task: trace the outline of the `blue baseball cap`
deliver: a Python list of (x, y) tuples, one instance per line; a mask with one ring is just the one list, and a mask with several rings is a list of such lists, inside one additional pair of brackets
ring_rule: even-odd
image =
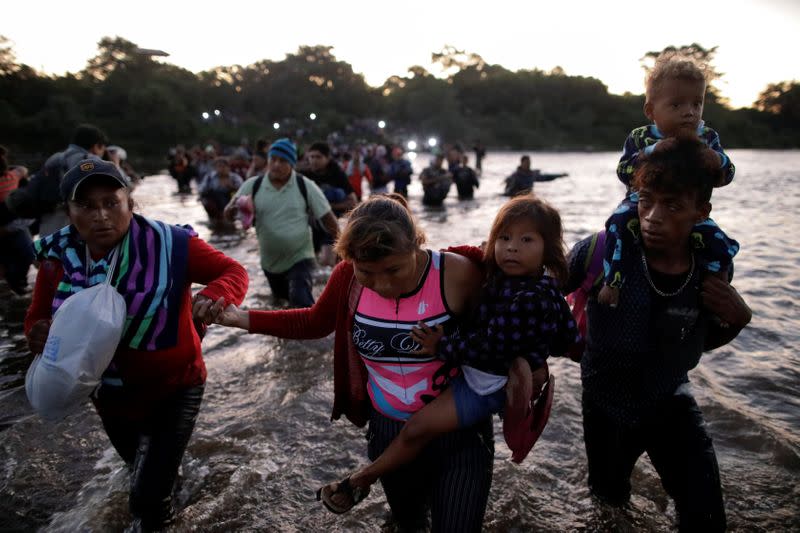
[(128, 178), (122, 174), (116, 165), (110, 162), (97, 159), (84, 159), (64, 174), (60, 184), (60, 190), (62, 198), (65, 202), (70, 200), (74, 200), (77, 189), (85, 179), (94, 176), (106, 176), (114, 179), (122, 188), (132, 188), (132, 184)]

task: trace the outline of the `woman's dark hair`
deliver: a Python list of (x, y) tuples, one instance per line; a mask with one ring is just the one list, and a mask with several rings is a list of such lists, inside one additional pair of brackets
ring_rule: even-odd
[(723, 173), (716, 159), (708, 157), (709, 148), (698, 139), (690, 137), (668, 139), (666, 145), (662, 148), (639, 158), (631, 184), (634, 189), (650, 188), (657, 191), (675, 194), (696, 193), (697, 204), (703, 204), (710, 200), (714, 185), (721, 180)]
[(340, 234), (335, 245), (335, 250), (339, 256), (348, 261), (370, 262), (379, 260), (394, 254), (412, 253), (425, 242), (425, 235), (417, 226), (405, 200), (401, 195), (393, 193), (388, 195), (374, 195), (349, 212), (347, 224)]
[(550, 275), (562, 285), (567, 281), (568, 271), (561, 219), (558, 211), (548, 203), (531, 194), (516, 196), (501, 207), (493, 223), (488, 240), (485, 247), (484, 260), (487, 266), (487, 271), (490, 276), (496, 273), (499, 269), (495, 256), (495, 245), (501, 233), (507, 229), (512, 223), (519, 221), (530, 221), (542, 237), (544, 245), (543, 256), (543, 265), (548, 271)]

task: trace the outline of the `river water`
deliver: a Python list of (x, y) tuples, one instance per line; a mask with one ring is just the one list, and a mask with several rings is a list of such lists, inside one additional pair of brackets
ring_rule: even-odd
[[(343, 421), (329, 422), (332, 393), (332, 338), (312, 341), (287, 341), (214, 326), (202, 343), (209, 374), (205, 401), (184, 460), (176, 531), (380, 531), (386, 524), (388, 509), (378, 484), (368, 499), (346, 515), (335, 516), (313, 500), (316, 487), (341, 477), (365, 460), (364, 431)], [(797, 349), (800, 326), (797, 301), (800, 296), (800, 219), (800, 151), (730, 151), (738, 172), (732, 185), (714, 192), (714, 220), (741, 244), (734, 283), (755, 312), (753, 322), (734, 342), (705, 356), (690, 376), (718, 454), (730, 530), (743, 531), (800, 531), (800, 360)], [(31, 359), (24, 348), (21, 323), (29, 298), (16, 298), (6, 291), (0, 300), (0, 530), (111, 531), (127, 528), (127, 472), (105, 437), (98, 418), (89, 406), (57, 424), (46, 423), (31, 413), (24, 394), (24, 372)], [(659, 531), (675, 528), (675, 512), (646, 456), (639, 461), (633, 475), (633, 497), (628, 509), (614, 510), (597, 506), (589, 496), (581, 427), (579, 367), (571, 361), (554, 360), (551, 367), (558, 379), (551, 423), (523, 465), (512, 464), (498, 424), (494, 481), (485, 520), (486, 531), (636, 530)], [(536, 185), (536, 193), (553, 203), (562, 213), (568, 246), (599, 227), (624, 193), (614, 174), (619, 153), (534, 153), (532, 162), (546, 172), (568, 172), (570, 176)], [(443, 209), (425, 209), (420, 205), (421, 189), (417, 181), (410, 187), (410, 202), (434, 248), (463, 243), (479, 244), (485, 238), (502, 199), (502, 179), (518, 164), (520, 153), (497, 153), (486, 157), (482, 185), (473, 201), (461, 203), (449, 197)], [(172, 195), (175, 185), (168, 176), (149, 176), (134, 193), (141, 213), (170, 223), (192, 223), (201, 236), (245, 265), (252, 279), (244, 306), (264, 308), (272, 305), (269, 288), (259, 268), (254, 233), (213, 234), (204, 224), (205, 216), (195, 198)], [(416, 175), (429, 158), (422, 155), (415, 162)], [(326, 275), (320, 271), (314, 289), (319, 293)]]

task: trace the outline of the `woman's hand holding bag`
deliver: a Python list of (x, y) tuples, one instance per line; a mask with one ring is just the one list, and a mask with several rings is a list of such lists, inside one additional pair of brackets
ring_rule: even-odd
[[(110, 283), (119, 253), (115, 249), (105, 282), (82, 290), (68, 297), (54, 315), (43, 351), (33, 361), (26, 375), (26, 393), (31, 404), (42, 417), (48, 419), (62, 418), (74, 407), (86, 399), (98, 385), (103, 374), (112, 360), (123, 333), (127, 312), (125, 300)], [(35, 343), (32, 335), (31, 347), (36, 347)], [(87, 250), (87, 268), (89, 263)]]

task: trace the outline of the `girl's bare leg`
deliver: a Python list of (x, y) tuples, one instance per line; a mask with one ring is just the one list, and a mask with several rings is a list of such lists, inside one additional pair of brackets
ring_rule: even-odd
[(437, 436), (456, 430), (459, 426), (457, 413), (452, 388), (448, 388), (433, 401), (411, 417), (398, 435), (375, 461), (351, 475), (350, 480), (352, 485), (362, 487), (371, 485), (380, 477), (415, 459), (426, 445)]

